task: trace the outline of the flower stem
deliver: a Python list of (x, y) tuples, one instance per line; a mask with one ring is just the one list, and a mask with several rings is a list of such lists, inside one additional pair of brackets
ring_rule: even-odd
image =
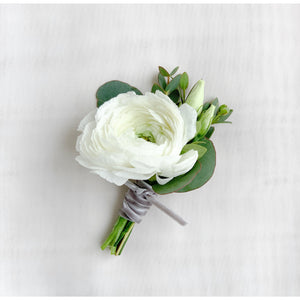
[(102, 245), (101, 248), (103, 250), (108, 247), (111, 249), (111, 254), (114, 255), (120, 255), (127, 241), (135, 223), (124, 218), (119, 216), (114, 226), (112, 231), (108, 237)]
[(121, 254), (126, 243), (131, 233), (135, 223), (129, 221), (126, 226), (129, 225), (124, 236), (121, 241), (119, 245), (117, 250), (116, 255), (120, 255)]

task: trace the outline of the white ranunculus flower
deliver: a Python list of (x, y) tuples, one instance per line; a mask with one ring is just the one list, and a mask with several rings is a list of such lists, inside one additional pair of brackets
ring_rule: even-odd
[(192, 168), (198, 157), (198, 153), (192, 150), (180, 155), (183, 146), (195, 136), (197, 112), (185, 103), (179, 108), (165, 95), (158, 90), (155, 94), (149, 93), (142, 95), (137, 95), (133, 92), (118, 95), (87, 115), (81, 122), (78, 129), (82, 133), (77, 140), (76, 148), (80, 155), (75, 158), (82, 166), (89, 168), (92, 172), (117, 185), (123, 185), (128, 179), (145, 180), (155, 175), (159, 184), (165, 184), (176, 176), (186, 173)]

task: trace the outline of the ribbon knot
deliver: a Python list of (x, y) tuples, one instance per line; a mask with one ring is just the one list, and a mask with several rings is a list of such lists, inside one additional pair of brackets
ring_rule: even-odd
[(120, 211), (120, 216), (128, 220), (136, 223), (140, 223), (143, 217), (147, 212), (152, 205), (154, 205), (172, 218), (176, 221), (181, 225), (186, 225), (187, 223), (184, 219), (165, 206), (157, 200), (157, 194), (155, 193), (150, 185), (143, 181), (138, 181), (135, 183), (128, 181), (125, 184), (129, 189), (126, 194), (123, 203), (122, 207)]

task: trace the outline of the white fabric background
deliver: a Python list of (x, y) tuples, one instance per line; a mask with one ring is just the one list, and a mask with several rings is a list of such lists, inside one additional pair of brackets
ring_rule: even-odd
[[(0, 5), (0, 242), (0, 295), (26, 295), (171, 296), (300, 295), (300, 221), (299, 123), (300, 67), (299, 63), (300, 43), (300, 5), (69, 5)], [(153, 207), (141, 224), (136, 226), (121, 257), (115, 257), (99, 248), (114, 223), (126, 189), (116, 187), (89, 172), (75, 162), (76, 127), (83, 116), (95, 107), (95, 93), (98, 86), (111, 79), (123, 80), (138, 87), (144, 92), (150, 89), (157, 74), (157, 65), (162, 65), (170, 69), (178, 65), (189, 73), (191, 84), (201, 78), (206, 80), (206, 100), (212, 100), (215, 96), (234, 109), (231, 125), (218, 125), (213, 138), (217, 152), (217, 165), (214, 176), (202, 189), (184, 194), (175, 194), (161, 197), (161, 201), (190, 221), (184, 229)]]

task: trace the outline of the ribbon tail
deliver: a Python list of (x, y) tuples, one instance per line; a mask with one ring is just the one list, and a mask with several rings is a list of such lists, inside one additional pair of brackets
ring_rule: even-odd
[(183, 226), (187, 224), (188, 224), (183, 218), (174, 212), (170, 209), (168, 208), (156, 199), (153, 196), (150, 201), (151, 201), (153, 205), (154, 205), (165, 213), (178, 223)]

